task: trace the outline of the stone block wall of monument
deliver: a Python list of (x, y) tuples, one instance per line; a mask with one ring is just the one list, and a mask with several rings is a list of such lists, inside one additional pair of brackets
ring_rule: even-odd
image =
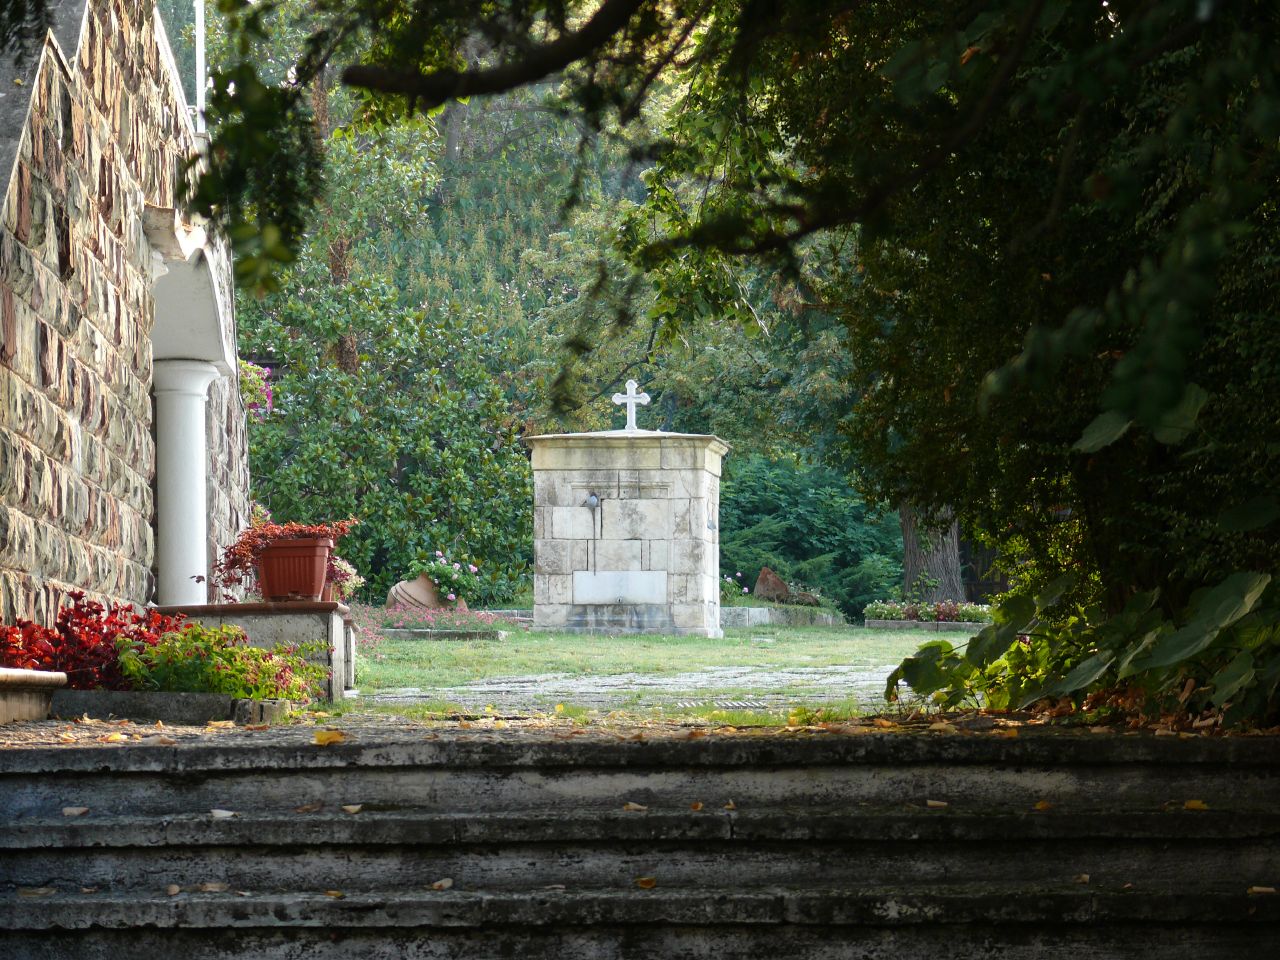
[[(174, 207), (183, 159), (194, 152), (194, 141), (159, 47), (149, 0), (89, 0), (87, 22), (72, 63), (64, 63), (50, 44), (27, 90), (30, 104), (0, 222), (0, 623), (22, 618), (50, 622), (70, 589), (100, 597), (144, 603), (152, 596), (155, 445), (153, 440), (151, 251), (142, 227), (143, 204)], [(242, 406), (234, 380), (224, 379), (211, 392), (209, 409), (212, 510), (211, 540), (225, 542), (247, 515), (247, 473)]]

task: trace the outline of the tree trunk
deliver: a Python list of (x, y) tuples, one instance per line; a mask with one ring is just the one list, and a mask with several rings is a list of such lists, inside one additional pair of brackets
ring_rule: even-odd
[(947, 600), (960, 601), (965, 599), (960, 566), (958, 524), (953, 520), (943, 528), (927, 528), (922, 526), (913, 506), (904, 502), (898, 507), (904, 547), (903, 575), (904, 579), (904, 597), (930, 603)]

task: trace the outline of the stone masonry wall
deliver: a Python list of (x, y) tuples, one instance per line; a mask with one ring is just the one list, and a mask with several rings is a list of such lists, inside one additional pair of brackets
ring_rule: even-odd
[[(221, 378), (213, 383), (210, 389), (206, 415), (209, 464), (207, 484), (209, 518), (208, 555), (212, 562), (249, 522), (249, 471), (246, 414), (235, 378)], [(209, 584), (209, 602), (220, 602), (223, 598), (222, 591)]]
[[(98, 597), (146, 602), (152, 594), (154, 450), (150, 334), (155, 310), (151, 296), (151, 251), (141, 227), (144, 203), (173, 208), (182, 162), (196, 147), (159, 53), (150, 0), (90, 0), (84, 33), (69, 65), (49, 45), (30, 89), (31, 105), (0, 222), (0, 623), (23, 617), (50, 622), (69, 589), (80, 589)], [(223, 420), (210, 447), (219, 468), (218, 524), (230, 524), (244, 496), (233, 492), (243, 480), (243, 414), (234, 382), (222, 382), (209, 411)]]

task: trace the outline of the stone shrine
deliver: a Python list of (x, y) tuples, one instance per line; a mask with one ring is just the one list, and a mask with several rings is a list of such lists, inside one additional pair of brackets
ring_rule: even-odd
[(613, 402), (627, 405), (627, 427), (622, 430), (531, 437), (534, 498), (535, 573), (534, 578), (534, 625), (576, 632), (667, 633), (721, 637), (719, 597), (719, 477), (727, 445), (717, 437), (637, 429), (634, 406), (649, 403), (648, 395), (636, 393), (636, 381), (627, 381), (628, 394), (615, 394)]

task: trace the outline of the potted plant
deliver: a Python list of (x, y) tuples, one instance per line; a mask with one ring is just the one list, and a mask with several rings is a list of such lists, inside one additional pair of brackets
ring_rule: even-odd
[(344, 603), (351, 599), (366, 582), (351, 563), (332, 553), (329, 558), (322, 600)]
[(330, 554), (336, 541), (358, 523), (354, 518), (325, 524), (306, 524), (295, 522), (281, 524), (255, 518), (254, 522), (237, 537), (236, 541), (225, 549), (222, 557), (215, 566), (215, 578), (225, 588), (243, 584), (250, 576), (255, 576), (263, 599), (272, 602), (320, 599), (324, 589)]

